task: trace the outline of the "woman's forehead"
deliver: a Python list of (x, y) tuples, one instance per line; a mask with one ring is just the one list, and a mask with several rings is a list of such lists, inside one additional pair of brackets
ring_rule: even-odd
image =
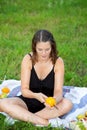
[(51, 47), (51, 45), (49, 41), (45, 42), (38, 42), (36, 45), (36, 47), (44, 48), (42, 47), (46, 48)]

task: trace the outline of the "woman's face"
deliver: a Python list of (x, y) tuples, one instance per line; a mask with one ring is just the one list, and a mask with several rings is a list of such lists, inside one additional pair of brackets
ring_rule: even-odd
[(38, 59), (42, 60), (46, 60), (49, 59), (51, 51), (51, 46), (50, 42), (38, 42), (36, 46), (36, 51), (38, 58)]

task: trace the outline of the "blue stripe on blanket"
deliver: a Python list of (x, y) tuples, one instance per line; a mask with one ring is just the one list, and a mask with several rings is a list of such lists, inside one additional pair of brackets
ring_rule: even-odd
[(60, 117), (63, 119), (70, 114), (73, 113), (78, 109), (85, 107), (87, 104), (87, 94), (85, 95), (80, 99), (80, 103), (76, 104), (78, 103), (74, 103), (73, 106), (72, 110), (68, 113), (63, 116)]
[(12, 97), (17, 96), (17, 95), (20, 91), (20, 86), (16, 86), (18, 87), (13, 88), (11, 92), (9, 93), (8, 97)]

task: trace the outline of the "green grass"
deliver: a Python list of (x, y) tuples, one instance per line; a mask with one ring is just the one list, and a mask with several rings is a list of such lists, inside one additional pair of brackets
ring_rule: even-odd
[(6, 121), (6, 116), (5, 116), (1, 114), (0, 115), (0, 130), (65, 130), (62, 125), (60, 128), (56, 128), (54, 126), (54, 128), (50, 126), (52, 125), (50, 125), (47, 127), (34, 126), (32, 123), (29, 123), (21, 121), (17, 121), (13, 124), (9, 123), (11, 122)]
[(65, 78), (64, 85), (84, 87), (85, 86), (87, 86), (87, 55), (86, 57), (87, 46), (87, 1), (85, 0), (82, 3), (82, 0), (75, 0), (77, 1), (70, 0), (64, 1), (66, 0), (48, 0), (50, 1), (44, 0), (43, 1), (39, 0), (35, 1), (35, 0), (30, 1), (26, 0), (27, 1), (21, 0), (14, 0), (16, 1), (11, 0), (5, 1), (7, 0), (1, 0), (0, 3), (0, 67), (0, 78), (2, 81), (6, 75), (7, 80), (8, 79), (14, 78), (15, 79), (20, 79), (20, 67), (23, 56), (30, 51), (31, 51), (31, 41), (32, 37), (36, 30), (41, 29), (47, 29), (52, 32), (55, 38), (57, 43), (57, 47), (59, 51), (59, 55), (64, 59), (65, 65)]
[(85, 0), (84, 1), (80, 0), (49, 0), (42, 0), (44, 1), (38, 0), (0, 0), (0, 80), (3, 80), (6, 76), (6, 79), (16, 79), (20, 80), (20, 68), (22, 59), (25, 54), (31, 51), (31, 41), (32, 37), (36, 30), (41, 29), (47, 29), (52, 32), (55, 38), (57, 43), (57, 47), (59, 51), (59, 55), (64, 59), (65, 67), (65, 78), (64, 85), (83, 87), (87, 87), (87, 1)]

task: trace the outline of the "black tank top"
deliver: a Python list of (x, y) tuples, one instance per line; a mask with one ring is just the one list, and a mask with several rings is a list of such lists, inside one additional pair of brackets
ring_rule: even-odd
[[(30, 78), (30, 82), (29, 86), (31, 91), (38, 93), (41, 92), (49, 97), (49, 96), (53, 96), (54, 90), (54, 66), (52, 69), (46, 77), (47, 78), (45, 78), (42, 80), (39, 79), (34, 68), (34, 66), (32, 66), (31, 74)], [(45, 106), (45, 105), (36, 99), (32, 98), (26, 98), (21, 95), (18, 97), (20, 98), (25, 102), (27, 106), (29, 111), (34, 113), (39, 111), (43, 109)], [(30, 53), (29, 55), (31, 56)]]
[(30, 83), (29, 87), (30, 85), (30, 90), (32, 90), (34, 92), (41, 92), (48, 96), (53, 96), (54, 88), (54, 66), (52, 69), (46, 77), (45, 79), (41, 80), (39, 79), (34, 68), (34, 67), (33, 65), (31, 72)]

